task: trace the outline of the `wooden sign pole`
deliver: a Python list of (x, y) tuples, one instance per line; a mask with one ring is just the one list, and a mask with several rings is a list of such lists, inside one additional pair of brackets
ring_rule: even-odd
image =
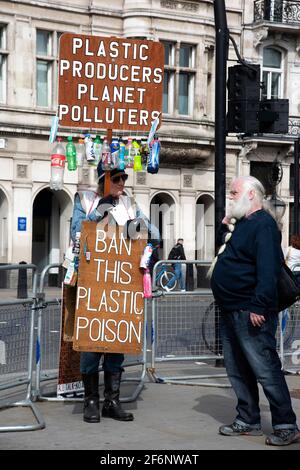
[[(106, 171), (105, 173), (104, 192), (104, 197), (108, 196), (110, 193), (110, 171)], [(107, 129), (107, 141), (110, 146), (112, 139), (112, 129)]]

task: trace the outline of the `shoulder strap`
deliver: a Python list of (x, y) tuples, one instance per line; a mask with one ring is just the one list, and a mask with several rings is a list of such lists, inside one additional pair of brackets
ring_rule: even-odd
[(291, 245), (288, 250), (287, 254), (285, 258), (285, 263), (287, 263), (288, 259), (289, 259), (291, 251)]

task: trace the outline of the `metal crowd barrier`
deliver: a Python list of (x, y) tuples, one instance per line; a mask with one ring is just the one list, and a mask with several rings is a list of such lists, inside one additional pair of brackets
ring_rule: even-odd
[(38, 409), (32, 400), (33, 355), (34, 349), (34, 333), (35, 313), (37, 302), (36, 296), (37, 278), (36, 266), (31, 264), (0, 265), (0, 270), (11, 270), (28, 269), (32, 270), (33, 276), (33, 281), (32, 298), (16, 300), (0, 300), (0, 307), (5, 307), (5, 312), (0, 312), (0, 341), (1, 345), (0, 376), (0, 390), (3, 391), (14, 388), (18, 389), (19, 385), (26, 385), (26, 396), (23, 400), (12, 403), (6, 398), (4, 401), (4, 405), (0, 406), (0, 411), (12, 407), (25, 407), (30, 408), (36, 420), (37, 424), (24, 424), (5, 426), (0, 426), (0, 432), (30, 431), (45, 428), (45, 421)]
[[(35, 399), (47, 401), (83, 401), (83, 387), (77, 389), (71, 398), (67, 392), (63, 395), (48, 396), (43, 394), (41, 386), (43, 382), (58, 378), (59, 357), (61, 330), (61, 298), (46, 298), (45, 293), (45, 282), (46, 276), (50, 269), (60, 267), (60, 264), (52, 264), (45, 267), (41, 274), (37, 305), (38, 311), (37, 344), (41, 345), (36, 367)], [(136, 400), (143, 388), (147, 374), (147, 362), (146, 358), (147, 350), (146, 332), (147, 322), (147, 309), (148, 305), (145, 301), (144, 318), (144, 337), (142, 353), (138, 356), (125, 356), (125, 360), (123, 365), (126, 374), (129, 368), (136, 367), (141, 367), (140, 375), (132, 377), (122, 376), (122, 383), (138, 383), (130, 396), (121, 396), (120, 402), (131, 402)], [(99, 401), (104, 402), (103, 397)], [(99, 372), (103, 371), (101, 366)]]
[(210, 266), (209, 262), (198, 260), (185, 261), (187, 260), (162, 260), (155, 264), (153, 272), (152, 288), (154, 295), (152, 302), (152, 353), (151, 366), (148, 370), (149, 375), (155, 382), (164, 383), (176, 383), (214, 387), (231, 387), (227, 383), (213, 382), (206, 382), (210, 379), (222, 379), (228, 376), (223, 374), (203, 374), (185, 375), (179, 374), (172, 376), (164, 376), (157, 369), (158, 364), (165, 362), (173, 363), (188, 362), (199, 367), (206, 364), (197, 364), (197, 362), (214, 360), (219, 361), (223, 359), (219, 331), (219, 313), (210, 290), (206, 288), (201, 291), (161, 291), (158, 296), (157, 275), (162, 265), (168, 265), (179, 264), (183, 265)]

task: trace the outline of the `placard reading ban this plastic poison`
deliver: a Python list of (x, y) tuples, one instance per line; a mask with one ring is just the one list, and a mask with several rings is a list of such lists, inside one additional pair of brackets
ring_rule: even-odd
[(134, 130), (145, 130), (149, 131), (152, 121), (158, 117), (162, 109), (164, 62), (164, 48), (162, 43), (151, 41), (111, 37), (112, 38), (65, 33), (60, 37), (59, 70), (59, 114), (60, 126), (91, 128), (104, 128)]
[[(123, 227), (99, 224), (95, 222), (84, 221), (82, 225), (80, 258), (75, 317), (73, 348), (80, 351), (109, 352), (115, 352), (133, 354), (138, 354), (142, 351), (143, 341), (144, 303), (143, 292), (143, 274), (139, 267), (140, 261), (147, 239), (147, 233), (141, 235), (142, 239), (134, 240), (125, 238), (123, 234)], [(91, 254), (89, 262), (85, 254), (87, 249)]]

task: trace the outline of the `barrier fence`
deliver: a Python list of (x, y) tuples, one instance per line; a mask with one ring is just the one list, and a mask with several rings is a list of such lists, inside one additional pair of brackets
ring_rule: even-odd
[[(194, 290), (194, 279), (186, 279), (187, 291), (175, 290), (165, 291), (161, 286), (161, 279), (157, 274), (163, 265), (168, 268), (161, 272), (168, 272), (167, 281), (172, 277), (172, 265), (178, 263), (191, 267), (194, 272), (200, 265), (206, 269), (208, 262), (196, 260), (190, 261), (160, 261), (155, 265), (153, 273), (153, 298), (145, 302), (144, 340), (142, 355), (134, 357), (126, 357), (124, 364), (126, 372), (122, 382), (137, 383), (133, 392), (129, 395), (121, 398), (122, 402), (135, 401), (143, 388), (147, 375), (156, 383), (175, 383), (219, 387), (229, 387), (225, 374), (201, 374), (201, 369), (206, 368), (209, 363), (223, 360), (219, 329), (219, 310), (209, 289), (205, 288)], [(83, 401), (83, 389), (79, 389), (73, 396), (57, 396), (56, 392), (44, 393), (42, 386), (48, 382), (57, 380), (58, 375), (61, 327), (61, 298), (46, 297), (45, 280), (50, 269), (60, 267), (57, 263), (45, 267), (40, 276), (39, 288), (37, 288), (37, 273), (35, 265), (14, 265), (0, 266), (0, 270), (31, 269), (33, 274), (32, 292), (28, 299), (16, 300), (0, 299), (0, 394), (11, 389), (17, 389), (21, 386), (26, 387), (25, 398), (14, 403), (6, 401), (0, 409), (21, 406), (30, 408), (36, 420), (37, 424), (0, 426), (0, 432), (35, 430), (45, 428), (45, 422), (34, 401), (39, 400), (57, 401), (62, 400)], [(296, 302), (292, 307), (280, 314), (277, 336), (278, 351), (285, 371), (292, 373), (300, 373), (300, 302)], [(174, 370), (174, 375), (170, 376), (164, 374), (164, 364), (168, 364), (168, 368)], [(187, 267), (187, 275), (191, 276), (191, 269)], [(129, 376), (131, 369), (134, 376)], [(135, 376), (137, 369), (140, 375)]]
[(29, 299), (15, 300), (0, 300), (0, 307), (5, 307), (5, 313), (1, 311), (0, 322), (0, 338), (2, 346), (2, 358), (0, 365), (0, 390), (3, 391), (13, 388), (17, 388), (21, 385), (26, 385), (26, 395), (23, 400), (12, 403), (6, 398), (0, 409), (6, 409), (12, 407), (25, 407), (30, 408), (36, 420), (36, 424), (24, 424), (5, 426), (0, 426), (0, 432), (37, 430), (45, 427), (45, 421), (32, 399), (33, 368), (34, 350), (34, 332), (36, 305), (37, 272), (35, 265), (17, 265), (0, 266), (0, 270), (20, 270), (28, 269), (32, 270), (33, 276), (33, 282), (32, 297)]

